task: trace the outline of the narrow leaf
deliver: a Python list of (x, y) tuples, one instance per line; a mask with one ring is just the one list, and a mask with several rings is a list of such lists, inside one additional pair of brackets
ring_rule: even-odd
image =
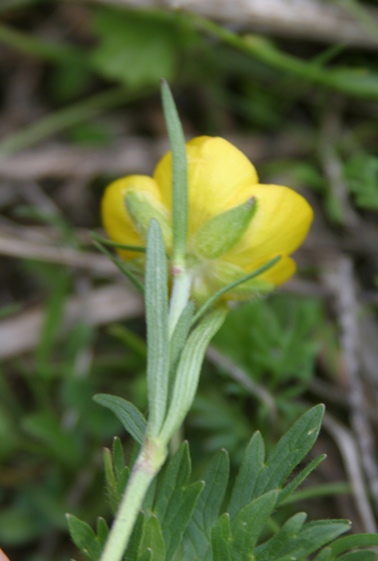
[(91, 232), (90, 234), (91, 238), (97, 242), (98, 242), (103, 245), (112, 247), (116, 249), (121, 249), (130, 251), (134, 251), (137, 253), (145, 253), (147, 249), (143, 246), (136, 246), (124, 244), (110, 240), (99, 235), (95, 232)]
[(155, 515), (151, 515), (145, 525), (142, 539), (139, 546), (138, 556), (138, 560), (143, 561), (147, 560), (154, 561), (165, 561), (166, 557), (166, 549), (161, 527), (159, 521)]
[(298, 534), (305, 522), (307, 517), (306, 513), (298, 513), (290, 518), (274, 536), (256, 549), (256, 559), (259, 561), (269, 561), (272, 559), (278, 559), (281, 553), (283, 545)]
[(167, 265), (164, 245), (159, 224), (152, 219), (147, 236), (147, 247), (145, 293), (147, 333), (147, 379), (149, 412), (148, 431), (150, 436), (156, 436), (159, 432), (165, 416), (168, 393), (169, 369), (168, 307), (167, 280)]
[(154, 507), (154, 510), (157, 514), (161, 522), (165, 521), (165, 517), (170, 504), (174, 502), (173, 498), (176, 493), (188, 485), (191, 472), (191, 466), (188, 443), (184, 442), (165, 468), (163, 472), (159, 477), (158, 493)]
[(104, 468), (105, 476), (106, 490), (112, 513), (115, 514), (117, 510), (119, 502), (119, 495), (117, 482), (114, 471), (113, 466), (111, 451), (105, 447), (103, 455)]
[(281, 503), (290, 496), (293, 492), (312, 472), (326, 457), (326, 455), (321, 455), (311, 461), (309, 465), (305, 468), (280, 492), (279, 497), (277, 504)]
[(186, 557), (191, 558), (197, 558), (203, 560), (210, 558), (211, 548), (211, 534), (212, 528), (218, 516), (224, 497), (226, 491), (229, 474), (229, 459), (226, 450), (221, 450), (215, 457), (205, 472), (203, 478), (205, 487), (198, 500), (194, 511), (186, 532), (184, 546)]
[(329, 547), (325, 547), (327, 548), (322, 549), (314, 559), (314, 561), (333, 561), (334, 559), (334, 557), (332, 553), (332, 549)]
[(100, 517), (98, 517), (97, 522), (97, 538), (100, 544), (101, 548), (103, 548), (107, 539), (109, 531), (108, 526), (104, 518)]
[(143, 512), (140, 512), (138, 516), (131, 536), (128, 544), (126, 552), (124, 556), (123, 561), (136, 561), (138, 558), (138, 553), (140, 544), (143, 538), (145, 526), (145, 516)]
[(281, 259), (281, 255), (269, 260), (269, 261), (263, 266), (233, 282), (225, 286), (219, 290), (208, 299), (201, 307), (197, 312), (193, 319), (193, 323), (197, 322), (222, 295), (232, 290), (238, 286), (248, 281), (253, 279), (274, 266)]
[(96, 402), (112, 411), (117, 417), (123, 425), (126, 430), (134, 439), (137, 443), (142, 444), (146, 428), (146, 420), (140, 411), (130, 402), (120, 397), (106, 394), (96, 394), (93, 398)]
[(189, 337), (181, 356), (179, 364), (177, 369), (170, 407), (163, 427), (160, 436), (163, 442), (168, 442), (177, 429), (179, 428), (192, 404), (198, 384), (198, 380), (206, 349), (209, 343), (212, 338), (222, 325), (227, 314), (227, 309), (223, 308), (218, 308), (208, 315), (203, 320), (193, 331)]
[(336, 541), (330, 546), (334, 555), (338, 555), (346, 551), (354, 548), (361, 547), (378, 546), (378, 534), (376, 533), (374, 534), (356, 534), (348, 536), (341, 538)]
[(193, 302), (189, 302), (183, 311), (177, 323), (171, 338), (170, 347), (170, 367), (171, 373), (175, 374), (175, 370), (181, 353), (185, 345), (188, 335), (192, 321), (195, 306)]
[(233, 537), (231, 545), (233, 556), (237, 559), (244, 561), (250, 559), (254, 551), (258, 539), (268, 519), (274, 510), (278, 495), (278, 491), (271, 491), (254, 500), (242, 509), (237, 515), (235, 519), (232, 523), (232, 531)]
[(97, 249), (102, 253), (108, 257), (116, 266), (131, 282), (138, 291), (143, 294), (144, 292), (144, 286), (134, 273), (122, 262), (118, 259), (110, 252), (100, 243), (95, 241), (94, 244)]
[[(350, 528), (350, 522), (346, 520), (322, 520), (311, 522), (303, 526), (298, 533), (298, 534), (280, 541), (272, 539), (270, 545), (271, 551), (274, 544), (273, 557), (276, 561), (282, 561), (292, 557), (300, 559), (311, 554), (336, 538), (341, 534), (347, 532)], [(272, 559), (271, 555), (267, 555), (267, 550), (263, 548), (268, 544), (264, 544), (256, 550), (256, 557), (257, 561), (269, 561)]]
[(89, 525), (72, 515), (67, 515), (68, 526), (71, 537), (77, 547), (92, 561), (96, 561), (100, 558), (101, 552), (101, 546), (97, 539), (95, 534)]
[(254, 491), (258, 475), (264, 466), (265, 454), (265, 446), (260, 432), (256, 432), (252, 437), (246, 449), (243, 460), (236, 479), (232, 492), (230, 502), (227, 509), (232, 518), (247, 504), (256, 496)]
[(220, 517), (214, 525), (212, 531), (212, 541), (213, 561), (233, 561), (231, 554), (231, 550), (230, 545), (231, 539), (230, 518), (227, 512)]
[(163, 108), (172, 154), (173, 196), (172, 212), (173, 220), (173, 263), (178, 266), (183, 265), (186, 251), (187, 224), (188, 220), (188, 191), (187, 168), (187, 160), (184, 135), (179, 117), (171, 91), (166, 81), (162, 79), (162, 84), (161, 88)]
[(373, 551), (354, 551), (356, 552), (351, 552), (341, 556), (337, 558), (337, 561), (376, 561), (377, 557), (377, 553)]
[(163, 527), (169, 529), (169, 532), (165, 532), (167, 547), (167, 555), (165, 561), (171, 561), (174, 557), (175, 553), (181, 542), (185, 531), (190, 520), (197, 501), (204, 488), (204, 483), (199, 481), (199, 482), (194, 483), (181, 492), (181, 497), (178, 497), (177, 502), (173, 500), (166, 514)]
[(319, 432), (324, 411), (324, 405), (319, 405), (312, 408), (300, 417), (289, 430), (281, 438), (269, 457), (265, 468), (260, 472), (256, 486), (255, 493), (259, 495), (271, 489), (280, 488), (284, 483), (293, 470), (304, 457), (312, 447), (317, 438)]

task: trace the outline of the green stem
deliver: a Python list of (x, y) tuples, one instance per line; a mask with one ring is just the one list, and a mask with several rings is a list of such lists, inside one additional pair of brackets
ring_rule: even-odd
[(159, 471), (165, 460), (167, 452), (166, 447), (160, 442), (156, 440), (152, 441), (147, 440), (144, 444), (137, 460), (134, 466), (124, 495), (121, 501), (117, 514), (101, 556), (100, 561), (121, 561), (122, 559), (139, 513), (145, 496), (151, 483)]

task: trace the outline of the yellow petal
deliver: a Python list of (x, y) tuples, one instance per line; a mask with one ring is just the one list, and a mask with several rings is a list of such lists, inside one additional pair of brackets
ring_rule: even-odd
[(247, 271), (251, 271), (270, 259), (278, 255), (287, 255), (296, 250), (303, 241), (307, 234), (313, 218), (313, 212), (310, 206), (302, 196), (289, 188), (275, 185), (253, 185), (245, 190), (244, 197), (251, 196), (256, 198), (257, 209), (249, 227), (241, 239), (223, 258), (226, 261), (234, 263)]
[[(111, 240), (128, 245), (145, 246), (145, 241), (138, 232), (127, 210), (125, 203), (125, 196), (127, 191), (134, 190), (140, 193), (146, 192), (160, 201), (160, 193), (155, 181), (147, 176), (135, 175), (120, 179), (110, 184), (105, 191), (101, 204), (102, 223), (107, 232)], [(122, 257), (126, 259), (131, 259), (139, 255), (137, 253), (123, 250), (119, 252)]]
[[(244, 191), (247, 186), (252, 185), (259, 181), (254, 167), (245, 155), (229, 142), (221, 138), (202, 136), (193, 139), (186, 144), (188, 163), (189, 207), (189, 235), (194, 233), (208, 220), (213, 216), (222, 212), (245, 201), (240, 193)], [(163, 202), (171, 209), (172, 203), (172, 160), (171, 153), (167, 153), (160, 161), (155, 170), (154, 177), (160, 188)]]

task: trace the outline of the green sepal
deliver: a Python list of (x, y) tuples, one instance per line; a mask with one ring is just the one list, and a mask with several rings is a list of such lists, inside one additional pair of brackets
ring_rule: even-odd
[(194, 235), (192, 251), (197, 254), (208, 259), (215, 259), (221, 256), (237, 244), (249, 226), (257, 208), (256, 199), (251, 198), (241, 204), (213, 217), (203, 225), (201, 229)]
[[(217, 300), (227, 293), (231, 295), (237, 293), (234, 289), (245, 283), (254, 279), (278, 263), (282, 256), (276, 256), (265, 264), (251, 273), (240, 277), (221, 288), (210, 297), (208, 298), (197, 312), (193, 319), (193, 324), (197, 322), (213, 305)], [(274, 287), (272, 284), (265, 281), (260, 282), (257, 278), (258, 284), (256, 285), (255, 293), (261, 291), (263, 288), (266, 292), (269, 288), (271, 291)], [(252, 289), (248, 291), (251, 296), (252, 294)]]
[(127, 210), (136, 228), (141, 235), (146, 238), (151, 220), (154, 219), (159, 223), (166, 249), (170, 251), (172, 247), (172, 230), (170, 222), (169, 212), (153, 194), (143, 191), (129, 190), (125, 197), (125, 202)]

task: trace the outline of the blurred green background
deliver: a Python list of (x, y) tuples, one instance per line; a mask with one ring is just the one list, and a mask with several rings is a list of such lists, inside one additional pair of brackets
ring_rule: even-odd
[[(258, 428), (271, 446), (306, 407), (323, 401), (327, 408), (325, 427), (313, 455), (326, 451), (329, 459), (319, 467), (295, 505), (287, 505), (287, 513), (304, 508), (311, 517), (351, 518), (355, 531), (375, 531), (378, 513), (377, 468), (378, 324), (378, 156), (378, 17), (375, 2), (319, 0), (325, 11), (332, 10), (334, 31), (328, 32), (315, 16), (311, 32), (300, 28), (304, 14), (294, 14), (290, 30), (285, 29), (286, 6), (265, 24), (264, 33), (247, 17), (229, 10), (228, 19), (209, 1), (207, 18), (183, 11), (129, 8), (132, 2), (71, 1), (3, 0), (0, 5), (0, 284), (0, 544), (12, 561), (62, 561), (77, 555), (67, 533), (65, 513), (70, 512), (94, 525), (97, 516), (111, 517), (103, 482), (102, 447), (111, 447), (114, 435), (120, 435), (128, 456), (132, 444), (115, 418), (91, 399), (95, 393), (106, 392), (121, 395), (145, 410), (145, 333), (142, 302), (112, 264), (94, 249), (89, 231), (102, 233), (98, 208), (103, 189), (112, 179), (131, 173), (150, 174), (168, 145), (159, 94), (159, 79), (164, 76), (171, 85), (187, 137), (205, 134), (223, 136), (242, 150), (256, 166), (262, 183), (286, 184), (302, 193), (314, 207), (315, 221), (310, 236), (296, 256), (299, 274), (273, 296), (234, 307), (208, 355), (196, 401), (181, 435), (189, 439), (195, 477), (199, 477), (212, 456), (222, 447), (228, 449), (235, 472), (251, 433)], [(354, 31), (342, 38), (345, 18)], [(312, 0), (303, 8), (311, 11)]]

